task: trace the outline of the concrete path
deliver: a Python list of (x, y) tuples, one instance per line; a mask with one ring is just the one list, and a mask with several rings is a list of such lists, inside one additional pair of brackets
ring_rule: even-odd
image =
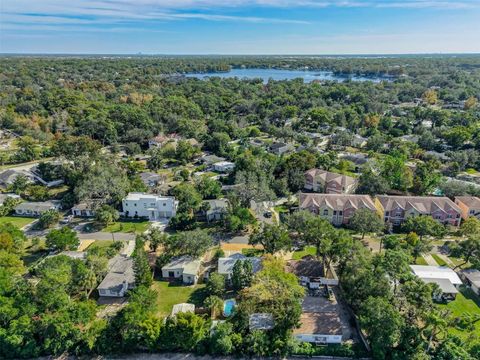
[(430, 254), (424, 254), (423, 257), (427, 263), (429, 265), (433, 266), (437, 266), (439, 265), (435, 260)]

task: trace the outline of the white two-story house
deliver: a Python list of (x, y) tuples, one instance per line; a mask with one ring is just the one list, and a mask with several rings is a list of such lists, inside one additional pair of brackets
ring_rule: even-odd
[(132, 192), (127, 195), (127, 197), (122, 200), (123, 215), (127, 217), (134, 217), (147, 218), (151, 221), (175, 217), (178, 204), (174, 197), (157, 195), (138, 192)]

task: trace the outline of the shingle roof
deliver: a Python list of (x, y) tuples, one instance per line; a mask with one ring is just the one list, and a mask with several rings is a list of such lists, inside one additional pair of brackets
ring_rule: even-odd
[(303, 276), (311, 278), (314, 277), (320, 277), (324, 276), (324, 270), (321, 262), (315, 259), (309, 258), (305, 258), (300, 260), (291, 260), (287, 262), (287, 271), (292, 273), (299, 277)]
[(249, 316), (249, 326), (250, 330), (269, 330), (273, 328), (275, 324), (274, 319), (272, 314), (266, 313), (254, 313)]
[(480, 209), (480, 198), (471, 196), (459, 196), (454, 198), (457, 200), (468, 206), (470, 208)]
[(109, 271), (103, 280), (98, 287), (98, 289), (106, 290), (110, 290), (112, 292), (119, 292), (122, 288), (124, 283), (131, 284), (135, 284), (135, 277), (133, 267), (133, 258), (120, 255), (117, 255), (109, 261), (108, 268), (109, 266)]
[(474, 269), (467, 269), (462, 271), (463, 276), (468, 279), (471, 283), (480, 288), (480, 270)]
[(341, 174), (331, 172), (319, 169), (310, 169), (304, 174), (308, 177), (312, 177), (314, 179), (320, 179), (325, 184), (333, 181), (339, 184), (343, 187), (346, 188), (350, 186), (355, 184), (357, 180), (355, 178)]
[(354, 209), (366, 208), (376, 212), (376, 207), (371, 198), (367, 195), (339, 194), (329, 194), (307, 193), (299, 193), (299, 200), (300, 208), (307, 208), (312, 206), (319, 207), (326, 206), (335, 210), (342, 210), (353, 207)]
[(252, 263), (253, 271), (254, 273), (258, 272), (261, 268), (261, 264), (262, 260), (257, 257), (248, 257), (244, 255), (239, 253), (235, 253), (228, 257), (223, 257), (218, 259), (218, 273), (223, 274), (229, 274), (233, 272), (233, 268), (237, 261), (249, 261)]
[(61, 204), (57, 201), (47, 201), (45, 202), (25, 202), (21, 203), (14, 208), (15, 210), (19, 210), (26, 211), (24, 210), (37, 211), (45, 211), (50, 209), (59, 208), (59, 204)]
[(398, 196), (382, 195), (377, 197), (385, 211), (390, 211), (398, 207), (407, 210), (413, 208), (423, 214), (431, 214), (434, 210), (439, 209), (443, 211), (447, 211), (452, 209), (458, 212), (462, 211), (457, 205), (447, 197), (419, 196)]

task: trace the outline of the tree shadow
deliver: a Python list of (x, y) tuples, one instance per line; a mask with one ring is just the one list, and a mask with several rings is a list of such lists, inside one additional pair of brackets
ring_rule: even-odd
[(191, 303), (195, 304), (197, 306), (201, 306), (208, 295), (208, 294), (205, 287), (201, 287), (203, 288), (196, 288), (190, 295), (188, 302)]

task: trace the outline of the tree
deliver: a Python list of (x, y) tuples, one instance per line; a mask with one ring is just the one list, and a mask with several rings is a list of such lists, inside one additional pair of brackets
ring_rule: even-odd
[(225, 290), (225, 279), (224, 275), (214, 272), (209, 277), (206, 287), (207, 293), (211, 296), (221, 296), (224, 294)]
[(0, 208), (0, 216), (6, 216), (10, 214), (16, 206), (22, 202), (23, 201), (19, 198), (17, 198), (11, 197), (10, 196), (6, 198), (3, 204)]
[(60, 213), (57, 210), (51, 209), (46, 211), (40, 216), (38, 223), (41, 228), (45, 229), (50, 227), (57, 223), (60, 219), (61, 217)]
[(222, 311), (224, 302), (223, 301), (219, 296), (211, 295), (206, 298), (204, 302), (204, 306), (210, 309), (211, 314), (211, 318), (215, 319)]
[(219, 182), (207, 176), (202, 176), (195, 182), (195, 186), (197, 190), (201, 195), (203, 199), (214, 199), (218, 198), (221, 194), (221, 186)]
[(14, 193), (18, 195), (23, 194), (26, 190), (30, 181), (25, 175), (21, 174), (17, 176), (16, 176), (12, 183), (8, 187), (8, 191), (14, 192)]
[(359, 319), (362, 327), (366, 332), (372, 348), (372, 352), (374, 359), (384, 359), (389, 357), (394, 347), (400, 339), (403, 322), (401, 315), (387, 299), (379, 297), (369, 297), (361, 308)]
[(234, 265), (232, 271), (232, 283), (234, 290), (238, 291), (250, 286), (252, 282), (253, 276), (253, 267), (252, 262), (248, 259), (243, 260), (237, 260)]
[(209, 235), (207, 231), (197, 229), (190, 231), (179, 232), (174, 235), (168, 237), (164, 245), (164, 249), (166, 253), (174, 255), (189, 255), (196, 258), (204, 254), (207, 249), (213, 245), (213, 241), (211, 236)]
[(445, 228), (439, 223), (430, 216), (409, 216), (403, 225), (403, 230), (406, 232), (414, 232), (420, 236), (420, 240), (423, 240), (423, 237), (427, 235), (430, 236), (441, 236), (445, 232)]
[(46, 245), (50, 248), (56, 249), (60, 251), (67, 250), (76, 250), (80, 243), (77, 233), (73, 230), (67, 227), (63, 227), (60, 229), (54, 229), (49, 232), (46, 237)]
[(236, 348), (236, 347), (240, 345), (242, 341), (242, 338), (240, 334), (234, 332), (233, 325), (230, 323), (225, 322), (223, 323), (219, 323), (213, 330), (210, 337), (209, 344), (210, 350), (212, 354), (221, 355), (225, 355), (232, 354)]
[(423, 254), (428, 253), (432, 248), (433, 247), (430, 240), (424, 239), (426, 238), (420, 239), (418, 236), (415, 232), (411, 232), (406, 235), (405, 240), (408, 245), (411, 249), (412, 255), (414, 258), (414, 263), (416, 263), (418, 257), (422, 255)]
[(105, 204), (100, 207), (100, 208), (96, 210), (95, 216), (95, 220), (99, 223), (105, 226), (106, 226), (115, 222), (119, 219), (119, 214), (117, 210), (111, 206)]
[(383, 230), (385, 226), (383, 221), (377, 213), (365, 208), (361, 209), (358, 209), (353, 215), (349, 223), (350, 227), (356, 231), (361, 233), (363, 240), (366, 233), (375, 233), (379, 232)]
[(137, 237), (136, 241), (135, 250), (133, 254), (133, 266), (135, 277), (135, 282), (137, 286), (142, 286), (149, 287), (152, 282), (152, 273), (151, 268), (149, 264), (147, 255), (144, 249), (144, 244), (143, 240)]
[(266, 223), (261, 230), (249, 238), (249, 244), (253, 245), (257, 245), (259, 244), (263, 246), (265, 252), (269, 254), (273, 254), (281, 250), (286, 250), (290, 249), (291, 245), (291, 240), (287, 230), (281, 225), (269, 224)]
[(264, 259), (262, 270), (255, 275), (251, 286), (243, 290), (240, 295), (241, 299), (236, 312), (249, 314), (257, 312), (271, 313), (274, 317), (275, 325), (274, 331), (284, 342), (290, 333), (290, 330), (297, 326), (301, 313), (301, 299), (303, 299), (304, 293), (303, 287), (299, 285), (298, 280), (294, 274), (284, 272), (285, 265), (284, 260), (268, 256)]
[(438, 161), (428, 161), (423, 163), (419, 163), (416, 168), (414, 173), (413, 184), (413, 190), (416, 194), (421, 195), (429, 194), (437, 187), (441, 180), (441, 175), (438, 171), (440, 164)]
[(172, 351), (191, 352), (195, 350), (197, 345), (207, 337), (210, 325), (205, 319), (191, 312), (179, 313), (172, 317), (167, 317), (160, 336), (160, 349), (168, 351)]
[(426, 103), (430, 105), (434, 105), (437, 101), (438, 98), (437, 93), (436, 91), (432, 89), (428, 89), (423, 93), (422, 98)]
[(473, 263), (474, 267), (480, 268), (480, 236), (470, 236), (467, 240), (461, 241), (451, 248), (451, 253), (453, 256), (462, 258), (465, 261), (462, 263), (457, 265), (454, 269), (456, 269), (463, 266), (469, 262)]
[(161, 229), (151, 227), (146, 237), (149, 243), (149, 247), (152, 252), (156, 252), (159, 246), (166, 243), (168, 235), (160, 230)]
[(396, 190), (405, 191), (412, 186), (412, 172), (405, 164), (405, 156), (399, 154), (395, 152), (391, 155), (386, 155), (381, 164), (381, 170), (380, 174), (388, 183), (390, 188)]
[(471, 237), (474, 236), (480, 236), (480, 219), (479, 219), (475, 217), (469, 217), (468, 219), (463, 222), (460, 228), (460, 231), (463, 236)]

